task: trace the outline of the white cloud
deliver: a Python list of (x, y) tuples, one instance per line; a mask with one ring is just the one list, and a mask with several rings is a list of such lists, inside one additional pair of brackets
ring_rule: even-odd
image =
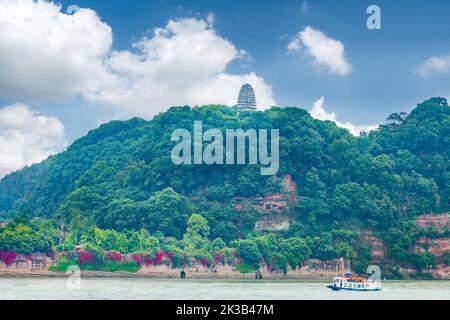
[(145, 37), (134, 43), (134, 52), (127, 50), (113, 53), (108, 63), (112, 71), (116, 74), (120, 74), (120, 78), (114, 85), (88, 97), (92, 99), (127, 106), (128, 110), (134, 114), (145, 115), (151, 115), (164, 110), (169, 106), (176, 105), (199, 105), (212, 103), (234, 105), (240, 88), (243, 84), (247, 82), (253, 85), (257, 94), (258, 106), (262, 108), (276, 104), (272, 97), (271, 87), (260, 77), (253, 73), (234, 75), (226, 72), (227, 65), (232, 61), (245, 56), (245, 52), (239, 51), (232, 43), (218, 35), (211, 25), (212, 17), (207, 20), (191, 19), (170, 20), (165, 27), (156, 29), (150, 37)]
[(431, 57), (424, 62), (417, 70), (418, 73), (422, 76), (427, 76), (434, 73), (446, 73), (450, 72), (450, 55), (444, 55), (440, 56), (437, 56)]
[(27, 165), (40, 162), (49, 156), (65, 149), (67, 145), (63, 124), (56, 118), (39, 115), (32, 111), (24, 104), (14, 104), (0, 108), (0, 178), (13, 171), (21, 168)]
[(355, 125), (349, 122), (341, 122), (337, 120), (338, 116), (335, 112), (329, 113), (324, 108), (325, 97), (322, 97), (316, 101), (313, 105), (312, 109), (310, 111), (311, 116), (316, 119), (321, 120), (326, 120), (335, 122), (337, 126), (347, 129), (352, 135), (359, 136), (362, 131), (368, 132), (376, 129), (379, 127), (376, 125)]
[(70, 15), (60, 12), (60, 7), (52, 3), (44, 1), (20, 0), (0, 0), (0, 96), (34, 100), (58, 100), (70, 98), (77, 94), (96, 92), (101, 84), (111, 82), (115, 76), (109, 73), (103, 62), (112, 45), (112, 36), (111, 29), (107, 24), (103, 23), (94, 11), (87, 9), (81, 9), (75, 15)]
[(306, 54), (314, 59), (314, 65), (317, 67), (324, 67), (330, 72), (344, 76), (350, 73), (352, 67), (345, 57), (345, 48), (343, 43), (337, 40), (330, 38), (319, 30), (307, 26), (303, 31), (299, 32), (293, 40), (288, 45), (288, 52), (305, 52)]
[(46, 1), (20, 0), (0, 0), (0, 97), (47, 101), (70, 99), (79, 94), (90, 102), (103, 102), (121, 106), (128, 115), (151, 116), (173, 105), (220, 103), (231, 105), (235, 103), (240, 86), (247, 81), (253, 85), (261, 108), (275, 104), (270, 86), (263, 79), (254, 73), (242, 74), (230, 74), (225, 71), (231, 61), (245, 57), (245, 52), (237, 49), (231, 42), (217, 34), (212, 25), (213, 19), (212, 14), (205, 19), (187, 19), (170, 20), (165, 27), (156, 29), (151, 35), (135, 42), (130, 50), (112, 51), (112, 29), (91, 9), (81, 9), (72, 15), (63, 13), (60, 6)]

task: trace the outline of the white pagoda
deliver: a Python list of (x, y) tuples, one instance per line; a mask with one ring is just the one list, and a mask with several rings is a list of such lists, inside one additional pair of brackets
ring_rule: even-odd
[(236, 107), (238, 111), (255, 111), (256, 109), (256, 101), (255, 94), (253, 88), (250, 84), (245, 84), (241, 87), (240, 92), (238, 98)]

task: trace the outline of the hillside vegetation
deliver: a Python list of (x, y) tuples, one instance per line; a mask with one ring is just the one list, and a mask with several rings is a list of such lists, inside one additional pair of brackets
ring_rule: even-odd
[[(149, 121), (135, 118), (128, 121), (114, 121), (103, 125), (72, 144), (67, 150), (41, 163), (8, 175), (0, 181), (0, 219), (7, 220), (13, 219), (13, 223), (0, 229), (0, 251), (28, 251), (22, 247), (27, 238), (40, 239), (38, 248), (27, 249), (42, 251), (44, 246), (70, 251), (77, 245), (95, 245), (97, 250), (119, 250), (117, 243), (106, 247), (92, 235), (99, 232), (114, 234), (114, 241), (122, 237), (122, 253), (146, 251), (144, 243), (150, 238), (158, 241), (158, 249), (206, 259), (210, 263), (219, 252), (238, 256), (251, 266), (263, 261), (268, 265), (280, 268), (296, 267), (307, 258), (330, 259), (342, 257), (352, 259), (355, 271), (363, 271), (372, 259), (370, 249), (363, 239), (364, 230), (370, 230), (383, 239), (387, 247), (384, 272), (395, 274), (398, 265), (412, 266), (420, 271), (436, 262), (429, 252), (412, 253), (416, 240), (430, 232), (412, 222), (417, 215), (450, 212), (450, 109), (445, 99), (434, 98), (420, 104), (409, 114), (392, 114), (378, 130), (356, 137), (332, 122), (315, 120), (304, 109), (275, 107), (265, 111), (238, 114), (234, 109), (225, 106), (175, 107)], [(280, 169), (277, 176), (260, 176), (259, 165), (174, 165), (170, 157), (173, 146), (170, 135), (177, 127), (192, 130), (194, 121), (203, 121), (204, 131), (210, 128), (280, 129)], [(273, 233), (255, 230), (255, 224), (263, 213), (254, 207), (245, 205), (240, 209), (235, 208), (238, 200), (285, 192), (282, 180), (289, 173), (296, 185), (296, 201), (285, 210), (290, 220), (289, 229)], [(133, 238), (141, 244), (132, 246), (127, 243)]]

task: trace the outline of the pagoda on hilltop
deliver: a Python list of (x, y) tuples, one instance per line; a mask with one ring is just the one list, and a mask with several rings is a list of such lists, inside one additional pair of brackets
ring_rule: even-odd
[(256, 102), (255, 93), (252, 86), (249, 84), (245, 84), (241, 87), (240, 92), (238, 98), (236, 107), (239, 112), (242, 111), (255, 111), (256, 109)]

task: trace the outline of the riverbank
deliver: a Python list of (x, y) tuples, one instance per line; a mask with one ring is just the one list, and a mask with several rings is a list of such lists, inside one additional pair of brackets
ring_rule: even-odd
[[(184, 271), (187, 279), (228, 279), (232, 280), (251, 279), (255, 279), (255, 272), (241, 273), (242, 270), (235, 265), (223, 264), (219, 264), (209, 267), (193, 262), (191, 265), (184, 268), (172, 268), (169, 264), (149, 265), (136, 266), (136, 268), (120, 269), (115, 270), (111, 269), (82, 270), (80, 274), (82, 278), (134, 278), (177, 279), (181, 277), (181, 273)], [(299, 267), (295, 269), (288, 267), (285, 274), (279, 271), (270, 271), (267, 266), (261, 265), (260, 272), (262, 279), (273, 280), (324, 280), (328, 281), (338, 274), (348, 273), (351, 272), (350, 261), (344, 259), (340, 259), (325, 261), (311, 259), (306, 261)], [(0, 262), (0, 278), (65, 278), (74, 273), (66, 273), (69, 264), (63, 268), (53, 268), (57, 263), (56, 259), (40, 254), (27, 256), (18, 255), (14, 262), (9, 265)], [(433, 270), (429, 270), (428, 277), (418, 277), (413, 269), (401, 269), (399, 270), (405, 279), (416, 279), (420, 278), (438, 280), (450, 280), (450, 266), (440, 266), (440, 268)]]
[[(154, 274), (123, 272), (115, 272), (93, 271), (81, 271), (80, 274), (82, 278), (147, 278), (177, 278), (171, 275), (159, 274)], [(48, 271), (0, 271), (0, 278), (67, 278), (70, 276), (74, 275), (74, 273), (68, 273)]]
[[(234, 264), (217, 264), (213, 266), (204, 266), (194, 261), (190, 265), (183, 268), (173, 268), (170, 264), (142, 265), (134, 270), (112, 270), (104, 271), (104, 269), (98, 270), (81, 270), (81, 277), (86, 278), (159, 278), (178, 279), (184, 271), (186, 278), (193, 279), (255, 279), (255, 271), (244, 273)], [(278, 271), (270, 271), (267, 266), (261, 265), (259, 273), (263, 279), (331, 279), (337, 274), (341, 274), (351, 272), (350, 267), (350, 261), (343, 259), (324, 261), (313, 259), (305, 261), (299, 268), (287, 268), (285, 273)], [(72, 265), (64, 265), (64, 268), (55, 268), (58, 261), (47, 256), (38, 254), (29, 256), (18, 255), (14, 262), (9, 265), (0, 262), (0, 277), (40, 277), (63, 278), (69, 276), (74, 273), (67, 273), (67, 268), (71, 269)], [(123, 262), (115, 262), (119, 265)]]

